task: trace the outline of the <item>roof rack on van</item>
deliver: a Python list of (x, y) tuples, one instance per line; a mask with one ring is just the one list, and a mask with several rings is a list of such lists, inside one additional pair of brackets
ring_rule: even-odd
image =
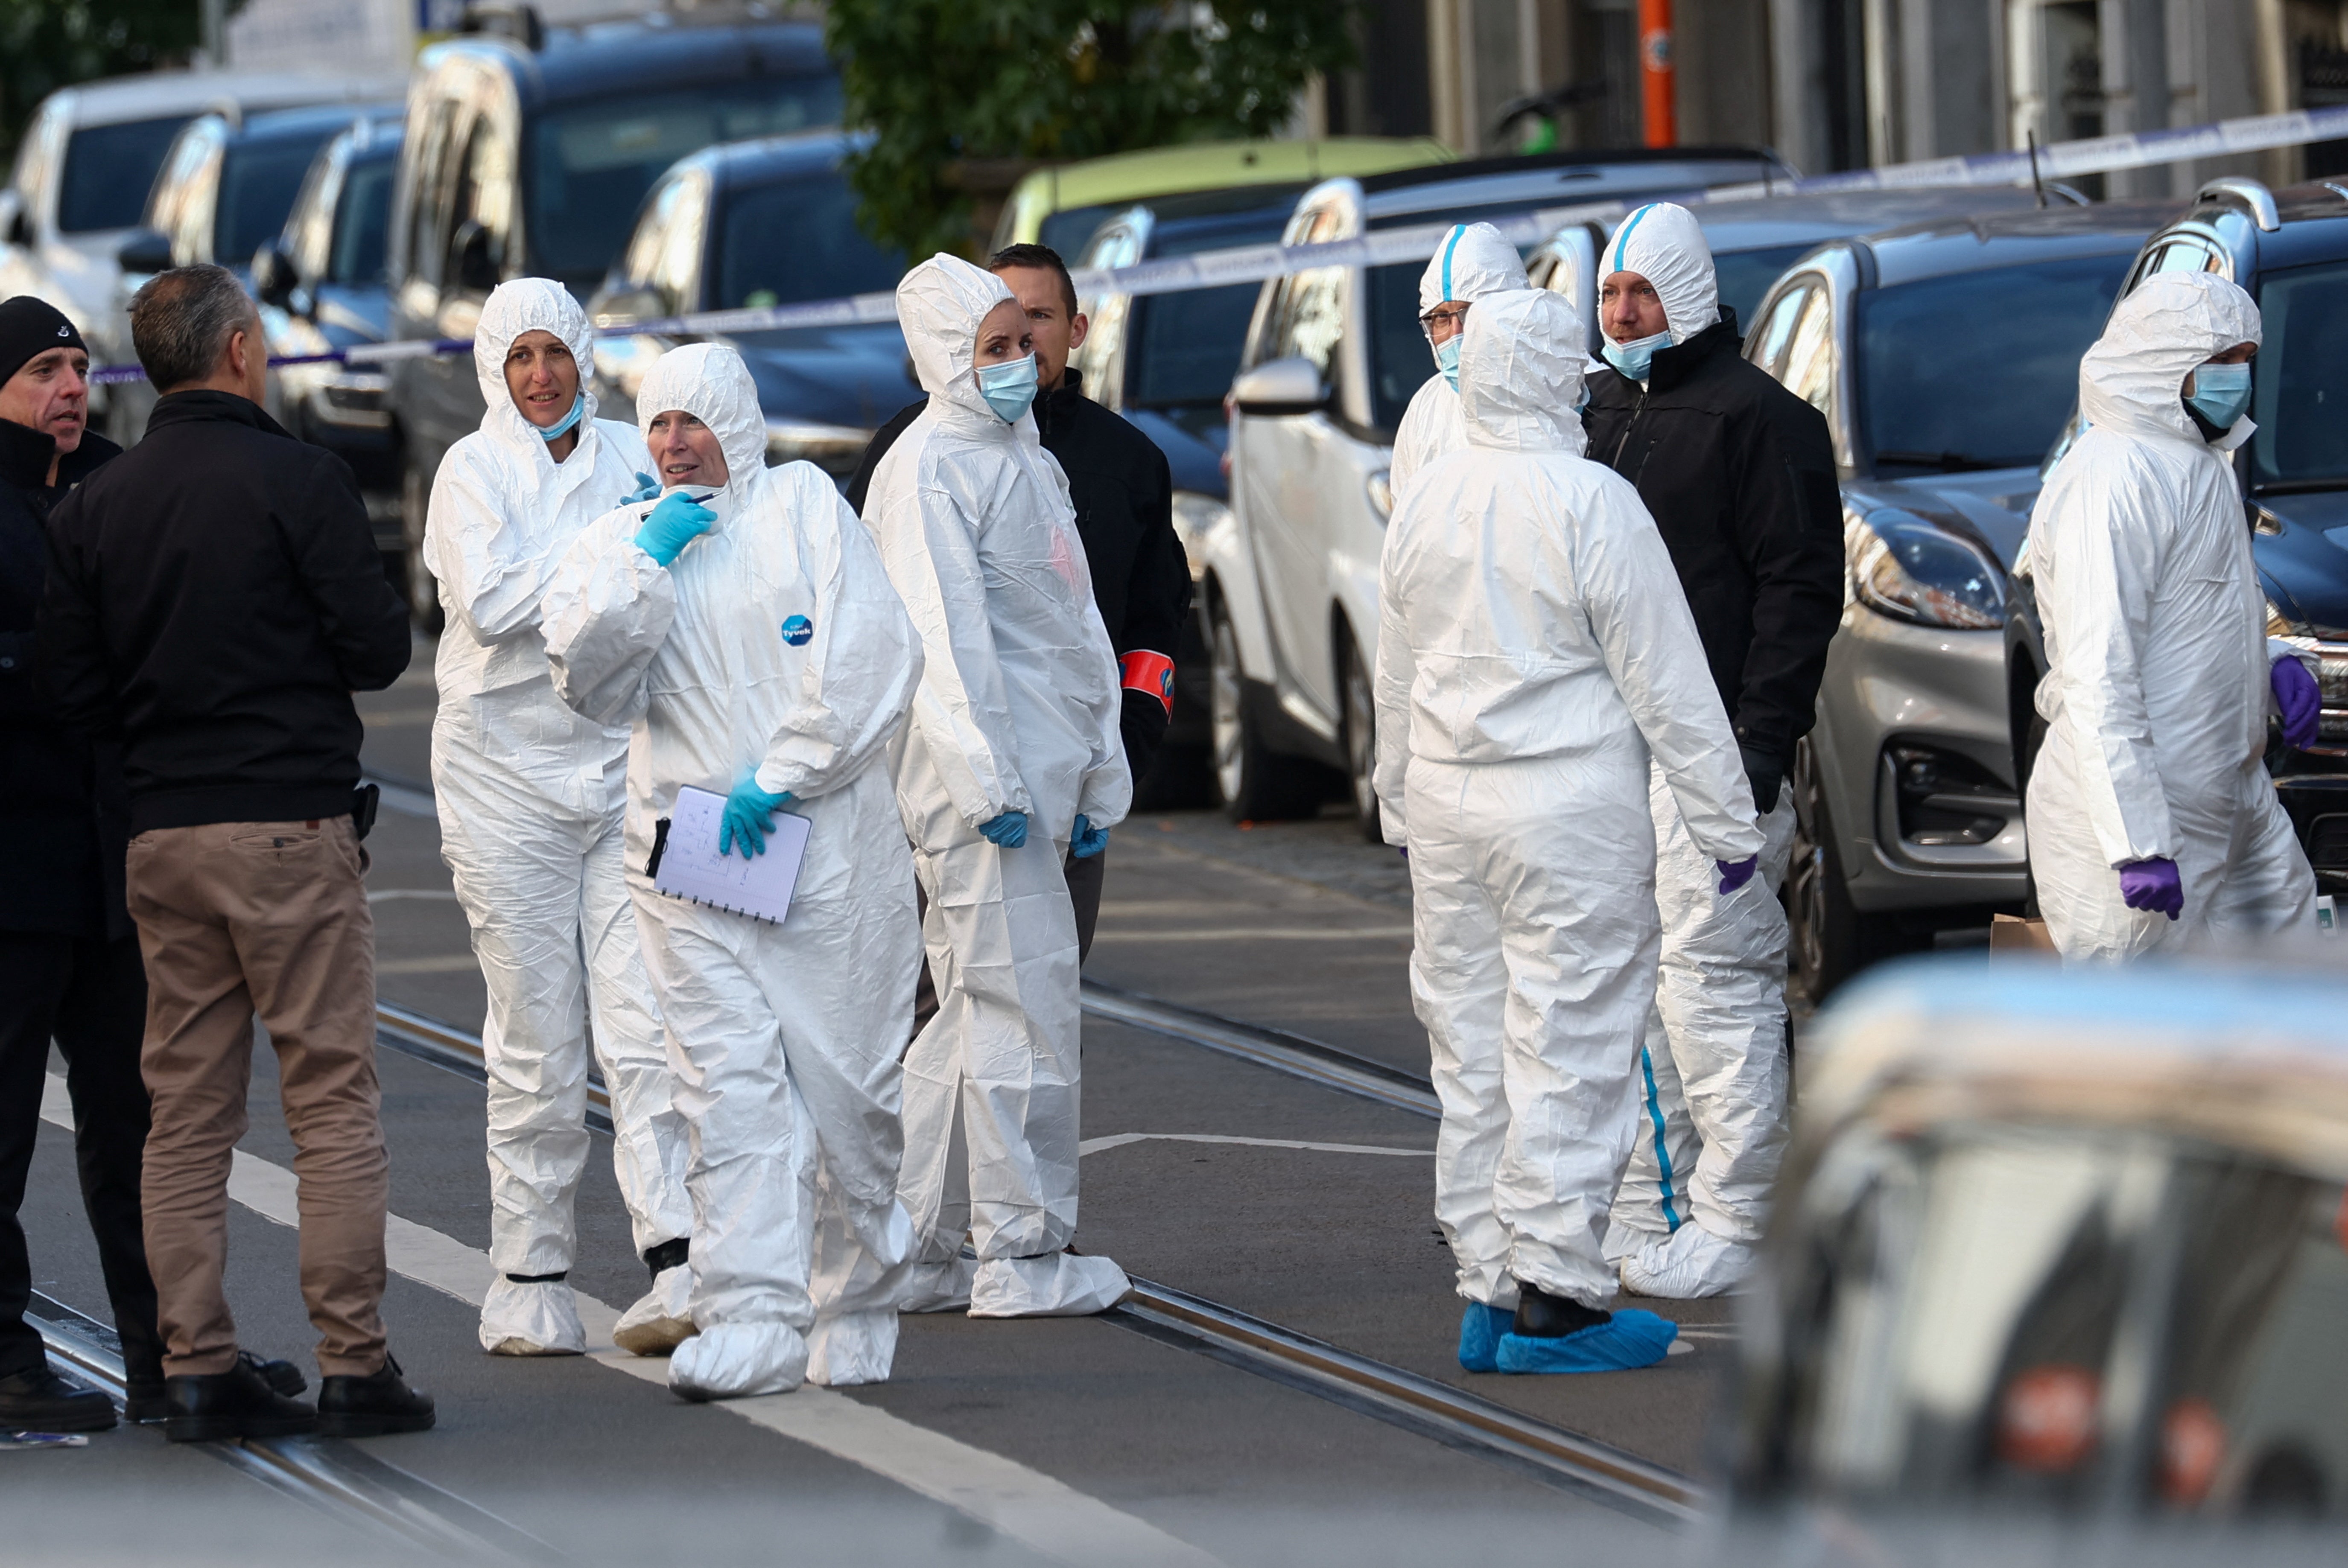
[(2263, 182), (2248, 177), (2228, 176), (2205, 181), (2196, 193), (2195, 201), (2236, 201), (2248, 210), (2260, 231), (2276, 231), (2281, 227), (2277, 203), (2271, 190)]

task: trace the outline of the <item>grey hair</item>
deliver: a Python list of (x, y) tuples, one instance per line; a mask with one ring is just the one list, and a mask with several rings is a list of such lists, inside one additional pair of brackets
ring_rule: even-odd
[(252, 327), (256, 313), (253, 303), (232, 272), (217, 265), (203, 263), (162, 272), (138, 291), (130, 312), (133, 344), (139, 360), (159, 394), (209, 379), (235, 333)]

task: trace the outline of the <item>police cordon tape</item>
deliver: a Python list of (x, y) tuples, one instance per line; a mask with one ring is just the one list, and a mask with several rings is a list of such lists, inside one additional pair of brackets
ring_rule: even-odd
[[(1786, 180), (1767, 180), (1577, 204), (1487, 220), (1519, 247), (1540, 244), (1572, 222), (1608, 221), (1649, 200), (1672, 200), (1686, 206), (1780, 196), (2015, 184), (2071, 178), (2283, 148), (2348, 137), (2348, 106), (2049, 144), (2032, 152), (2010, 151), (1927, 160)], [(1378, 231), (1357, 238), (1300, 246), (1258, 245), (1145, 261), (1116, 269), (1077, 269), (1072, 275), (1079, 294), (1153, 294), (1250, 282), (1327, 267), (1375, 266), (1422, 261), (1436, 253), (1451, 221)], [(740, 308), (662, 318), (598, 317), (598, 333), (661, 335), (705, 335), (874, 323), (896, 319), (893, 291), (786, 305)], [(362, 345), (334, 353), (272, 358), (274, 368), (335, 362), (360, 367), (470, 352), (471, 339), (449, 338)], [(104, 366), (90, 376), (100, 384), (144, 379), (139, 365)]]

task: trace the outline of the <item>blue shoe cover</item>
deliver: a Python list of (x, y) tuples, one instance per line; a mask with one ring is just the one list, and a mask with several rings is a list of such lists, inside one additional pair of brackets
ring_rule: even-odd
[(1513, 1311), (1470, 1301), (1467, 1304), (1461, 1324), (1457, 1355), (1461, 1368), (1471, 1372), (1488, 1373), (1498, 1370), (1497, 1354), (1500, 1337), (1509, 1332), (1513, 1320)]
[(1664, 1359), (1678, 1330), (1674, 1322), (1642, 1309), (1617, 1309), (1609, 1321), (1560, 1337), (1535, 1337), (1509, 1333), (1499, 1340), (1496, 1358), (1498, 1370), (1506, 1373), (1535, 1374), (1602, 1372), (1648, 1367)]

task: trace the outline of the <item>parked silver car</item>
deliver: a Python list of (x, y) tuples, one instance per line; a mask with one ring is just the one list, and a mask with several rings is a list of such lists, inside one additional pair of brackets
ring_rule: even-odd
[(2175, 211), (2175, 204), (2113, 203), (1933, 221), (1829, 242), (1805, 257), (1764, 298), (1746, 343), (1746, 356), (1826, 414), (1843, 481), (1848, 597), (1840, 628), (1830, 648), (1813, 730), (1797, 749), (1794, 778), (1799, 832), (1787, 884), (1797, 983), (1815, 999), (1871, 958), (1931, 943), (1938, 929), (1986, 925), (1993, 911), (2021, 909), (2026, 895), (2027, 851), (2012, 751), (2003, 642), (2009, 582), (2040, 456), (2061, 428), (2075, 392), (2076, 372), (2143, 238)]

